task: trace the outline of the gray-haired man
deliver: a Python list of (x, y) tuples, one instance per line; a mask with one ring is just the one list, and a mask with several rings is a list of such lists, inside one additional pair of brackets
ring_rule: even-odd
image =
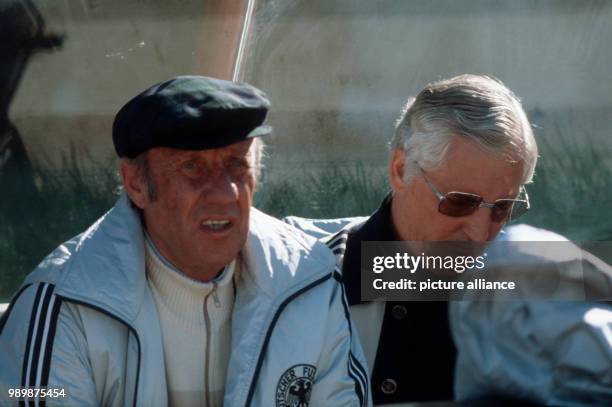
[[(538, 156), (537, 148), (530, 125), (517, 97), (499, 81), (485, 76), (463, 75), (427, 85), (415, 98), (408, 101), (399, 120), (392, 143), (393, 150), (389, 166), (389, 178), (392, 190), (375, 213), (365, 222), (350, 225), (329, 239), (328, 244), (343, 262), (343, 278), (352, 312), (371, 370), (374, 404), (452, 399), (456, 353), (449, 326), (448, 302), (365, 302), (361, 300), (360, 275), (360, 249), (362, 241), (491, 241), (513, 214), (518, 215), (529, 207), (522, 187), (531, 181)], [(289, 222), (311, 230), (319, 226), (328, 230), (333, 223), (310, 224), (295, 218), (288, 218)]]
[[(352, 312), (372, 373), (372, 391), (375, 404), (451, 399), (468, 400), (496, 397), (492, 404), (499, 405), (506, 399), (514, 406), (517, 399), (559, 405), (609, 405), (612, 400), (612, 340), (610, 333), (612, 314), (609, 303), (582, 301), (497, 301), (411, 302), (364, 302), (361, 295), (361, 242), (407, 240), (410, 252), (417, 253), (430, 242), (449, 241), (489, 242), (497, 236), (507, 221), (524, 213), (530, 207), (524, 185), (531, 182), (538, 155), (531, 127), (517, 97), (499, 81), (486, 76), (463, 75), (427, 85), (416, 97), (407, 103), (397, 125), (389, 169), (392, 192), (367, 221), (355, 221), (334, 234), (340, 221), (313, 221), (287, 218), (292, 223), (324, 238), (342, 263), (343, 278)], [(559, 264), (557, 277), (566, 279), (579, 295), (586, 286), (604, 300), (612, 298), (612, 268), (592, 255), (572, 249), (561, 258), (538, 255), (538, 272)], [(511, 244), (503, 247), (511, 269), (522, 273), (515, 260), (524, 258), (517, 248), (525, 241), (565, 241), (568, 248), (572, 244), (559, 235), (525, 225), (507, 227), (498, 240)], [(583, 271), (584, 279), (575, 279)]]

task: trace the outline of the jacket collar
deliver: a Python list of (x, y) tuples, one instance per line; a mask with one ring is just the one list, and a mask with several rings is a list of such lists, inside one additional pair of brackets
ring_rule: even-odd
[(250, 218), (249, 232), (245, 246), (241, 254), (248, 272), (249, 277), (260, 292), (271, 297), (277, 297), (300, 286), (331, 272), (335, 264), (335, 258), (325, 245), (315, 239), (252, 207)]
[[(145, 294), (146, 280), (145, 270), (144, 239), (140, 216), (124, 192), (114, 207), (99, 219), (87, 230), (62, 246), (67, 248), (71, 252), (62, 266), (58, 268), (61, 272), (57, 282), (56, 292), (63, 296), (92, 305), (109, 312), (132, 326), (141, 308)], [(53, 255), (46, 258), (38, 269), (53, 261)]]
[(396, 240), (391, 218), (391, 206), (392, 196), (390, 192), (382, 202), (380, 206), (370, 217), (366, 222), (350, 230), (342, 268), (343, 282), (346, 288), (349, 305), (359, 304), (369, 302), (361, 300), (361, 242), (368, 241), (391, 241)]

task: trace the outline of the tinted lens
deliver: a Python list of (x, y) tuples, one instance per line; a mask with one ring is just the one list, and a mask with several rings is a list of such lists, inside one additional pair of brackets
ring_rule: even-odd
[(510, 214), (513, 212), (515, 201), (513, 200), (506, 200), (502, 199), (495, 202), (494, 206), (491, 213), (491, 220), (494, 222), (502, 222), (507, 220), (510, 218)]
[(528, 211), (529, 207), (528, 201), (524, 201), (520, 200), (521, 201), (515, 201), (515, 202), (512, 209), (511, 218), (513, 220), (523, 215)]
[(476, 210), (477, 210), (483, 199), (479, 196), (465, 193), (455, 192), (451, 192), (446, 194), (439, 204), (439, 212), (445, 215), (453, 217), (458, 217), (470, 215)]

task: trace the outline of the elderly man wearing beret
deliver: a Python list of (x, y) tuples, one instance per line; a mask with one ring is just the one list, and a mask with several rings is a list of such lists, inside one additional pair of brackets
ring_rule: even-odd
[(345, 406), (369, 405), (368, 379), (361, 347), (351, 329), (348, 307), (333, 255), (323, 244), (251, 207), (261, 158), (261, 137), (271, 132), (263, 123), (270, 105), (264, 94), (252, 86), (198, 76), (183, 76), (153, 86), (127, 103), (114, 118), (113, 134), (124, 190), (116, 205), (86, 231), (58, 247), (28, 276), (0, 323), (0, 401), (38, 401), (61, 405), (160, 406)]

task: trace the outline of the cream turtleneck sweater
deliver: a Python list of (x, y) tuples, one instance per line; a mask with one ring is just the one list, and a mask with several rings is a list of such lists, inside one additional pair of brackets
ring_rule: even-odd
[(234, 285), (233, 278), (238, 274), (239, 262), (235, 260), (223, 270), (219, 276), (210, 282), (202, 282), (192, 279), (177, 269), (161, 256), (147, 236), (146, 243), (146, 265), (148, 281), (154, 296), (160, 320), (168, 391), (169, 406), (222, 406), (231, 340), (231, 317), (234, 301)]

